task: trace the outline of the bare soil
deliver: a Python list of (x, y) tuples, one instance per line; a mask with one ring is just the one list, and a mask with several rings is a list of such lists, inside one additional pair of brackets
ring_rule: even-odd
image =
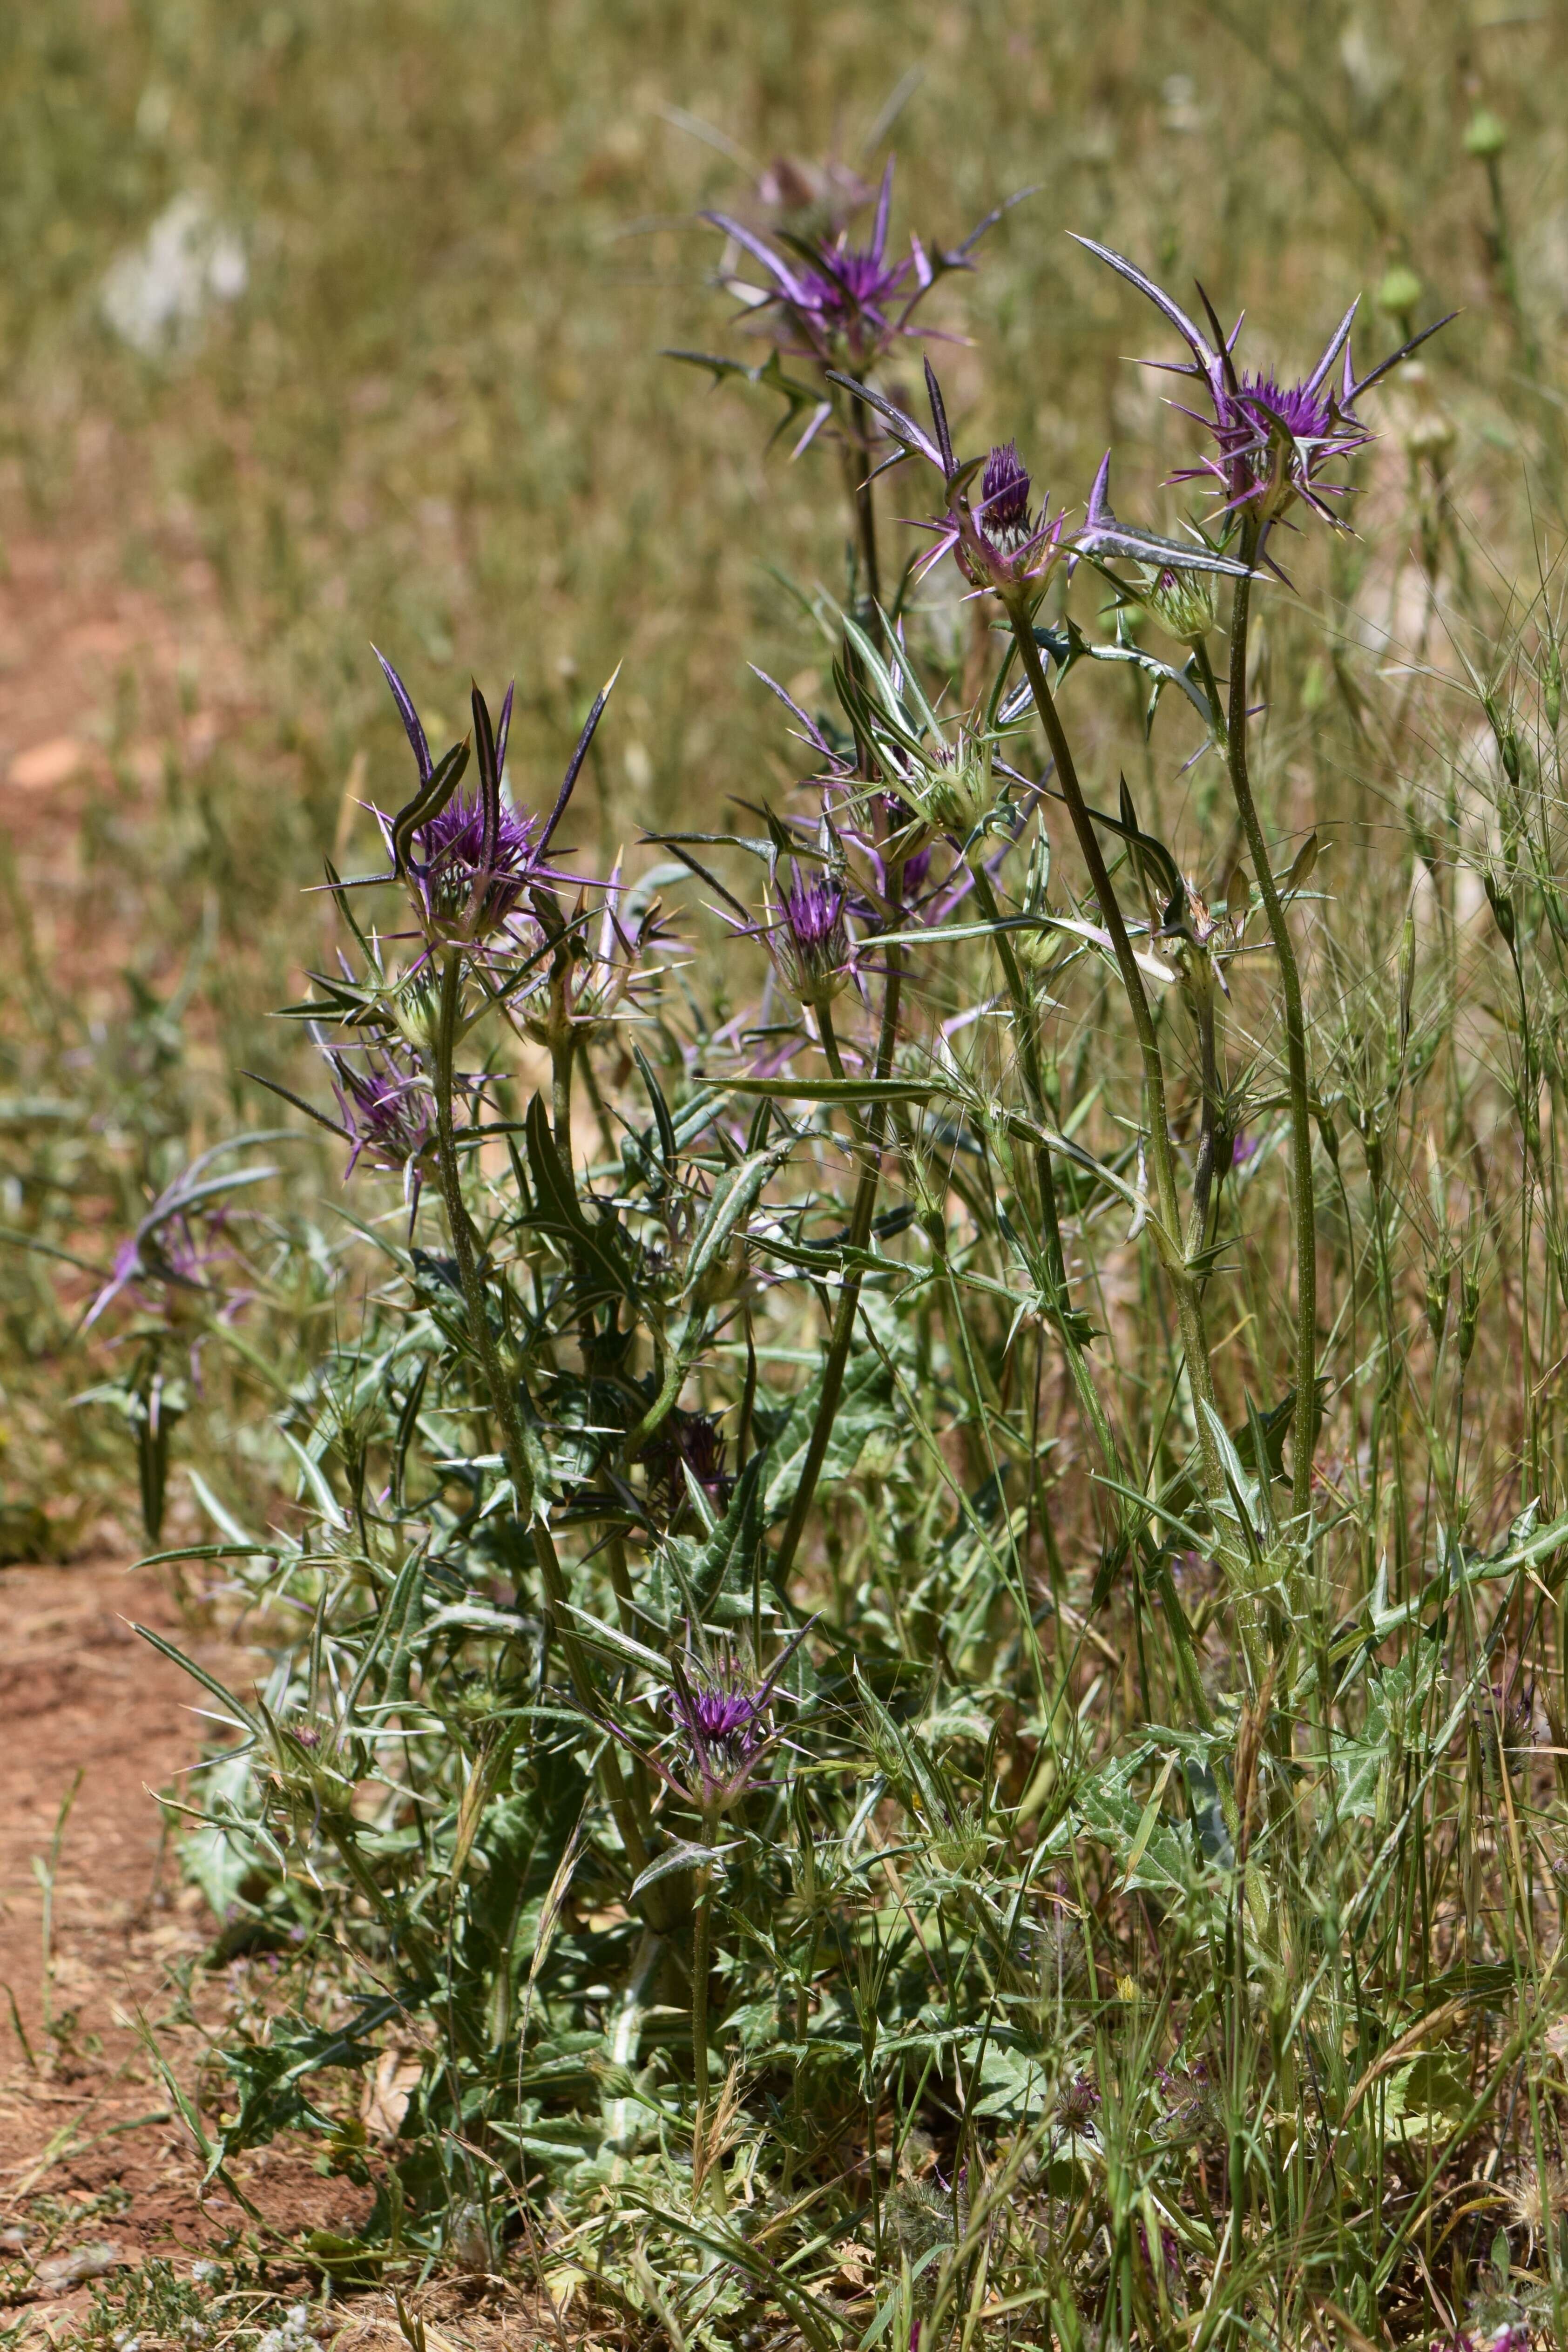
[[(26, 2232), (24, 2258), (0, 2272), (0, 2326), (19, 2314), (3, 2300), (12, 2291), (58, 2334), (90, 2302), (91, 2286), (40, 2300), (30, 2263), (107, 2241), (129, 2262), (159, 2253), (182, 2263), (232, 2243), (250, 2225), (223, 2192), (200, 2193), (201, 2163), (138, 2027), (145, 2020), (182, 2086), (193, 2093), (235, 1982), (203, 1964), (216, 1927), (195, 1891), (182, 1885), (153, 1790), (179, 1789), (202, 1744), (197, 1687), (132, 1631), (131, 1620), (147, 1624), (245, 1687), (257, 1662), (213, 1635), (186, 1626), (159, 1573), (96, 1559), (68, 1568), (7, 1570), (0, 1580), (0, 2227)], [(279, 2144), (242, 2159), (235, 2176), (271, 2225), (273, 2248), (312, 2227), (353, 2233), (365, 2217), (371, 2192), (344, 2179), (321, 2177), (304, 2147)], [(50, 1969), (44, 1974), (44, 1874), (58, 1821), (69, 1800), (53, 1880)]]

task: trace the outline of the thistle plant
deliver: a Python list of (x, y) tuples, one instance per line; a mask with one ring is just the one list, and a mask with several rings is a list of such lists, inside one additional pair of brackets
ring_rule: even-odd
[[(1299, 383), (1095, 245), (1180, 335), (1203, 447), (1147, 525), (1111, 505), (1111, 460), (1043, 494), (1024, 430), (972, 440), (929, 360), (918, 415), (902, 388), (930, 287), (973, 251), (893, 250), (889, 173), (866, 233), (842, 213), (770, 235), (722, 214), (773, 389), (839, 442), (852, 580), (795, 599), (777, 765), (703, 775), (690, 807), (591, 873), (574, 840), (574, 793), (611, 690), (575, 712), (535, 791), (542, 720), (470, 691), (468, 736), (437, 755), (399, 669), (382, 662), (415, 763), (411, 786), (370, 786), (385, 865), (326, 882), (342, 951), (290, 1011), (319, 1058), (292, 1102), (346, 1148), (331, 1345), (273, 1392), (281, 1505), (260, 1535), (207, 1489), (236, 1583), (284, 1630), (259, 1694), (205, 1685), (233, 1729), (191, 1806), (190, 1852), (248, 1931), (331, 1956), (331, 2031), (302, 1965), (266, 2042), (231, 2037), (242, 2084), (213, 2160), (324, 2111), (302, 2084), (417, 2028), (422, 2079), (382, 2165), (364, 2260), (434, 2259), (477, 2212), (491, 2258), (674, 2342), (1112, 2345), (1539, 2340), (1561, 2321), (1563, 1802), (1561, 1370), (1568, 1286), (1558, 1206), (1565, 982), (1554, 623), (1463, 684), (1366, 685), (1355, 739), (1389, 793), (1420, 727), (1449, 727), (1453, 795), (1415, 814), (1394, 959), (1357, 943), (1386, 908), (1363, 862), (1274, 844), (1287, 782), (1257, 705), (1306, 689), (1315, 567), (1341, 548), (1393, 356), (1358, 378), (1346, 320)], [(213, 1237), (197, 1170), (133, 1240), (100, 1310), (184, 1296), (177, 1250)], [(1268, 596), (1279, 676), (1256, 676), (1254, 606)], [(913, 516), (893, 586), (884, 480)], [(1504, 1294), (1518, 1301), (1518, 1367), (1491, 1337)], [(279, 1226), (268, 1300), (304, 1245)], [(956, 654), (942, 592), (975, 622)], [(1299, 598), (1278, 558), (1299, 527)]]

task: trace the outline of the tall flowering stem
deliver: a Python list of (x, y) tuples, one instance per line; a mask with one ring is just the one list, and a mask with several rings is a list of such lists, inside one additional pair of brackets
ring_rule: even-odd
[[(867, 1250), (879, 1181), (887, 1118), (887, 1104), (879, 1100), (869, 1106), (863, 1132), (863, 1153), (846, 1251), (847, 1261), (824, 1369), (820, 1402), (808, 1449), (773, 1564), (773, 1575), (781, 1586), (790, 1571), (810, 1508), (836, 1418), (858, 1310), (862, 1274), (855, 1262)], [(896, 944), (886, 949), (887, 969), (874, 1076), (879, 1082), (890, 1077), (898, 1034), (903, 972), (902, 950)], [(889, 896), (896, 905), (901, 893), (901, 866), (889, 867)]]
[[(579, 1705), (592, 1706), (593, 1685), (582, 1648), (564, 1614), (568, 1593), (549, 1527), (534, 1507), (535, 1492), (513, 1386), (501, 1363), (490, 1321), (460, 1179), (452, 1115), (454, 1055), (461, 1004), (464, 960), (461, 949), (449, 945), (444, 952), (436, 1070), (437, 1139), (441, 1191), (470, 1333), (501, 1439), (517, 1511), (527, 1521), (542, 1586)], [(648, 1853), (643, 1830), (626, 1791), (617, 1759), (607, 1745), (600, 1756), (600, 1777), (631, 1868), (638, 1875), (647, 1866)]]
[(1210, 412), (1188, 411), (1215, 436), (1215, 451), (1175, 480), (1209, 479), (1225, 493), (1224, 515), (1240, 517), (1242, 567), (1235, 580), (1227, 712), (1224, 714), (1202, 639), (1195, 646), (1217, 736), (1225, 743), (1229, 775), (1279, 963), (1285, 1005), (1288, 1089), (1292, 1113), (1295, 1239), (1298, 1265), (1297, 1385), (1292, 1475), (1294, 1512), (1302, 1518), (1310, 1510), (1316, 1400), (1316, 1249), (1310, 1087), (1299, 968), (1251, 791), (1247, 755), (1247, 653), (1252, 572), (1266, 560), (1270, 530), (1299, 504), (1331, 525), (1340, 523), (1333, 503), (1349, 496), (1352, 484), (1329, 472), (1375, 437), (1355, 411), (1358, 401), (1449, 320), (1438, 320), (1358, 379), (1350, 351), (1356, 304), (1351, 304), (1307, 379), (1282, 384), (1271, 370), (1239, 371), (1234, 356), (1241, 321), (1227, 337), (1204, 295), (1212, 341), (1170, 295), (1124, 256), (1089, 238), (1077, 241), (1151, 300), (1189, 349), (1189, 361), (1152, 363), (1201, 385)]
[[(693, 2052), (695, 2109), (693, 2126), (694, 2158), (704, 2130), (709, 2095), (708, 2015), (711, 1948), (712, 1862), (705, 1860), (696, 1871), (690, 2014)], [(710, 1811), (703, 1811), (700, 1842), (705, 1854), (710, 1854), (715, 1841), (716, 1815)]]
[(1247, 753), (1247, 672), (1251, 579), (1261, 533), (1258, 519), (1249, 515), (1244, 522), (1242, 548), (1247, 569), (1235, 581), (1231, 621), (1227, 711), (1223, 709), (1206, 650), (1200, 648), (1200, 667), (1207, 687), (1215, 727), (1224, 744), (1233, 794), (1241, 820), (1279, 971), (1285, 1014), (1287, 1083), (1292, 1123), (1293, 1208), (1297, 1265), (1296, 1389), (1292, 1463), (1292, 1508), (1300, 1519), (1310, 1511), (1316, 1413), (1316, 1230), (1311, 1110), (1303, 1000), (1296, 953), (1251, 788)]
[(1077, 774), (1073, 754), (1052, 695), (1034, 635), (1028, 591), (1020, 588), (1003, 597), (1019, 656), (1056, 767), (1058, 779), (1095, 893), (1102, 922), (1110, 938), (1138, 1039), (1147, 1099), (1150, 1148), (1167, 1269), (1175, 1292), (1179, 1324), (1194, 1401), (1206, 1490), (1212, 1497), (1224, 1495), (1224, 1473), (1205, 1405), (1214, 1410), (1215, 1400), (1201, 1293), (1181, 1248), (1182, 1223), (1174, 1160), (1170, 1139), (1163, 1059), (1144, 983)]
[[(1112, 1426), (1089, 1368), (1086, 1346), (1071, 1310), (1055, 1177), (1048, 1147), (1041, 1143), (1034, 1156), (1047, 1261), (1053, 1286), (1052, 1318), (1063, 1344), (1074, 1386), (1108, 1469), (1121, 1475), (1123, 1466)], [(976, 902), (986, 921), (994, 927), (994, 939), (1017, 1025), (1021, 1066), (1032, 1111), (1044, 1124), (1050, 1117), (1041, 1073), (1036, 1013), (983, 858), (975, 857), (971, 867)]]

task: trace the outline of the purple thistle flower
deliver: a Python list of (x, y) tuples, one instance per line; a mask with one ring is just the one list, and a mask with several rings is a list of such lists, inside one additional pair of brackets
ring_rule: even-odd
[[(1159, 2230), (1162, 2260), (1167, 2281), (1172, 2284), (1179, 2283), (1181, 2274), (1179, 2245), (1174, 2233), (1166, 2223), (1161, 2222)], [(1141, 2251), (1146, 2267), (1152, 2274), (1155, 2265), (1151, 2252), (1148, 2231), (1141, 2218), (1135, 2224)]]
[[(180, 1213), (163, 1220), (151, 1232), (141, 1231), (126, 1238), (116, 1250), (109, 1283), (95, 1297), (85, 1319), (84, 1329), (95, 1322), (116, 1297), (129, 1295), (144, 1309), (176, 1318), (184, 1307), (220, 1295), (207, 1278), (207, 1268), (230, 1255), (226, 1249), (205, 1246), (191, 1218)], [(224, 1220), (221, 1210), (204, 1220), (209, 1236), (221, 1234)]]
[(847, 901), (844, 890), (826, 873), (804, 877), (797, 865), (779, 919), (767, 929), (766, 938), (778, 972), (786, 988), (803, 1005), (820, 1008), (839, 993), (850, 976), (853, 950), (847, 921)]
[(641, 1746), (611, 1720), (595, 1717), (601, 1727), (630, 1749), (679, 1799), (713, 1822), (748, 1795), (759, 1769), (781, 1736), (773, 1718), (775, 1694), (786, 1667), (810, 1630), (809, 1622), (794, 1633), (765, 1676), (728, 1641), (700, 1656), (692, 1649), (689, 1626), (685, 1654), (671, 1660), (671, 1683), (664, 1694), (664, 1706), (671, 1722), (678, 1752), (670, 1763)]
[(1195, 2135), (1213, 2120), (1214, 2105), (1213, 2089), (1206, 2065), (1200, 2058), (1188, 2069), (1156, 2068), (1156, 2075), (1165, 2105), (1165, 2125), (1173, 2133)]
[(999, 545), (1005, 534), (1027, 533), (1030, 477), (1018, 454), (1015, 440), (992, 448), (983, 473), (981, 512), (986, 518), (984, 527), (987, 536)]
[(941, 274), (973, 267), (969, 257), (981, 237), (1008, 207), (998, 206), (955, 249), (929, 252), (913, 234), (907, 257), (890, 260), (887, 247), (895, 163), (889, 157), (880, 184), (868, 242), (853, 246), (846, 226), (828, 226), (805, 237), (779, 230), (776, 246), (727, 214), (702, 215), (761, 265), (771, 282), (765, 290), (741, 280), (730, 280), (750, 314), (772, 316), (783, 349), (815, 358), (822, 366), (847, 367), (860, 376), (900, 341), (923, 331), (912, 324), (914, 313)]
[(410, 860), (409, 875), (428, 930), (480, 940), (498, 931), (513, 916), (530, 885), (538, 876), (537, 840), (540, 822), (500, 803), (491, 842), (486, 843), (486, 811), (481, 794), (458, 794), (416, 835), (419, 861)]
[(701, 1667), (689, 1648), (686, 1661), (676, 1660), (665, 1704), (679, 1736), (690, 1769), (689, 1794), (705, 1816), (729, 1811), (749, 1790), (755, 1769), (775, 1737), (772, 1715), (773, 1695), (779, 1669), (760, 1684), (731, 1645), (724, 1645), (710, 1668)]
[(377, 653), (416, 757), (420, 782), (414, 796), (394, 817), (375, 809), (392, 860), (393, 875), (406, 881), (426, 939), (479, 946), (512, 925), (526, 896), (554, 884), (579, 887), (578, 878), (546, 859), (616, 677), (613, 676), (594, 703), (574, 750), (550, 815), (543, 821), (516, 810), (501, 794), (513, 697), (510, 685), (496, 725), (477, 683), (470, 693), (479, 780), (478, 793), (464, 795), (457, 789), (468, 762), (469, 743), (455, 745), (440, 762), (434, 762), (416, 709), (397, 672)]
[[(1152, 299), (1194, 354), (1190, 362), (1149, 362), (1166, 372), (1198, 380), (1207, 393), (1213, 415), (1187, 410), (1215, 436), (1216, 454), (1172, 478), (1177, 481), (1213, 478), (1225, 492), (1224, 512), (1251, 510), (1264, 531), (1298, 499), (1336, 527), (1340, 520), (1326, 501), (1345, 496), (1352, 485), (1322, 479), (1325, 467), (1353, 454), (1376, 436), (1355, 413), (1356, 401), (1448, 320), (1438, 320), (1358, 380), (1349, 342), (1358, 304), (1352, 302), (1308, 378), (1282, 385), (1273, 372), (1238, 372), (1233, 356), (1242, 320), (1226, 337), (1200, 286), (1212, 342), (1172, 298), (1126, 257), (1088, 237), (1079, 242)], [(1343, 354), (1338, 387), (1330, 380)]]
[(871, 245), (858, 248), (850, 246), (844, 231), (831, 243), (819, 243), (817, 266), (799, 273), (797, 296), (785, 300), (785, 314), (792, 327), (820, 357), (845, 351), (857, 364), (867, 365), (903, 329), (888, 316), (891, 304), (906, 284), (915, 266), (912, 257), (890, 264), (884, 259), (885, 215), (880, 207)]
[[(898, 903), (907, 907), (918, 900), (930, 877), (933, 849), (922, 840), (921, 845), (913, 848), (898, 863), (899, 881)], [(924, 827), (908, 803), (895, 792), (882, 795), (890, 835), (921, 840)], [(895, 904), (891, 890), (893, 863), (881, 843), (852, 835), (865, 850), (875, 871), (878, 893), (884, 909)], [(868, 909), (874, 917), (879, 910), (873, 906)], [(858, 913), (864, 901), (857, 900)]]
[[(928, 359), (924, 373), (932, 424), (930, 433), (878, 392), (828, 371), (830, 380), (847, 385), (879, 413), (904, 457), (918, 456), (935, 467), (942, 478), (947, 509), (941, 518), (915, 526), (932, 532), (933, 541), (916, 565), (913, 577), (920, 580), (950, 551), (977, 591), (994, 590), (1005, 599), (1037, 604), (1058, 562), (1088, 555), (1099, 561), (1123, 558), (1160, 569), (1239, 573), (1247, 568), (1205, 545), (1176, 542), (1119, 522), (1108, 500), (1109, 455), (1095, 477), (1084, 523), (1069, 536), (1065, 508), (1051, 518), (1044, 502), (1031, 528), (1028, 511), (1029, 477), (1013, 443), (994, 447), (987, 459), (957, 460), (940, 385)], [(973, 503), (968, 493), (976, 475), (981, 474), (981, 499)]]
[(915, 578), (922, 578), (951, 550), (965, 577), (975, 589), (1005, 592), (1026, 587), (1037, 593), (1064, 552), (1065, 509), (1050, 518), (1047, 503), (1042, 503), (1037, 520), (1031, 523), (1029, 506), (1031, 478), (1013, 441), (992, 448), (983, 466), (979, 502), (972, 502), (967, 491), (979, 462), (955, 463), (939, 385), (928, 361), (926, 376), (937, 440), (925, 450), (942, 467), (948, 493), (947, 511), (941, 520), (919, 527), (931, 530), (934, 541), (916, 567)]
[(1215, 434), (1218, 455), (1173, 476), (1173, 481), (1216, 479), (1226, 488), (1227, 510), (1254, 506), (1262, 523), (1281, 516), (1297, 497), (1332, 522), (1337, 520), (1323, 500), (1345, 496), (1352, 485), (1321, 480), (1324, 466), (1348, 457), (1376, 436), (1350, 412), (1349, 400), (1353, 394), (1347, 355), (1342, 403), (1321, 390), (1319, 377), (1282, 386), (1272, 373), (1235, 373), (1227, 347), (1218, 378), (1210, 383), (1215, 413), (1212, 419), (1196, 417)]
[(419, 1163), (435, 1132), (435, 1106), (429, 1087), (413, 1057), (390, 1045), (363, 1049), (363, 1066), (356, 1067), (344, 1050), (330, 1045), (318, 1025), (311, 1023), (309, 1033), (329, 1066), (342, 1122), (341, 1132), (351, 1146), (344, 1181), (352, 1177), (362, 1155), (378, 1169), (401, 1171), (411, 1210), (417, 1206), (421, 1178)]
[(1047, 506), (1042, 505), (1037, 524), (1031, 527), (1029, 506), (1031, 478), (1013, 440), (991, 449), (982, 474), (980, 502), (966, 512), (961, 499), (955, 511), (950, 506), (950, 519), (955, 526), (952, 543), (961, 569), (975, 588), (1005, 588), (1045, 577), (1059, 556), (1065, 512), (1049, 520)]

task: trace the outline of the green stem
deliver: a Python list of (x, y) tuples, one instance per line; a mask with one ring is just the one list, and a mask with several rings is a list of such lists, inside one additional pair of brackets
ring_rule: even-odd
[(1201, 971), (1194, 984), (1198, 998), (1193, 1009), (1199, 1037), (1201, 1069), (1201, 1107), (1199, 1136), (1194, 1167), (1187, 1241), (1188, 1258), (1195, 1256), (1208, 1245), (1209, 1210), (1214, 1183), (1219, 1097), (1215, 1011), (1213, 984), (1206, 971)]
[(577, 1038), (574, 1031), (562, 1021), (552, 1024), (558, 1033), (551, 1044), (552, 1076), (552, 1112), (556, 1150), (570, 1181), (576, 1181), (573, 1148), (571, 1098)]
[[(706, 1861), (697, 1870), (696, 1902), (693, 1927), (693, 1948), (690, 2011), (695, 2089), (695, 2113), (693, 2127), (694, 2156), (704, 2126), (709, 2092), (709, 2058), (707, 2035), (711, 1915), (711, 1864)], [(702, 1815), (701, 1843), (706, 1852), (714, 1844), (715, 1822), (712, 1814)]]
[[(1047, 1261), (1054, 1294), (1048, 1311), (1062, 1343), (1075, 1389), (1108, 1468), (1120, 1476), (1123, 1467), (1110, 1422), (1089, 1370), (1087, 1350), (1072, 1326), (1058, 1198), (1049, 1148), (1042, 1143), (1035, 1151), (1035, 1167)], [(1033, 1111), (1043, 1125), (1053, 1123), (1042, 1080), (1036, 1014), (1010, 937), (1000, 928), (1002, 917), (991, 878), (978, 859), (970, 868), (977, 904), (988, 922), (997, 926), (994, 936), (1017, 1026), (1021, 1066)]]
[[(1247, 754), (1247, 662), (1252, 572), (1258, 551), (1258, 524), (1250, 517), (1244, 526), (1241, 556), (1247, 568), (1236, 583), (1232, 609), (1228, 705), (1222, 733), (1233, 795), (1242, 824), (1279, 971), (1285, 1013), (1287, 1079), (1292, 1126), (1293, 1204), (1297, 1264), (1296, 1406), (1292, 1466), (1292, 1507), (1299, 1518), (1310, 1513), (1316, 1413), (1316, 1231), (1311, 1111), (1303, 1003), (1297, 959), (1251, 789)], [(1205, 649), (1199, 651), (1216, 724), (1220, 706)]]
[(869, 614), (874, 615), (881, 603), (874, 497), (868, 475), (870, 467), (869, 434), (866, 404), (858, 396), (852, 396), (850, 405), (853, 436), (845, 441), (847, 488), (859, 548), (864, 601)]
[[(861, 1269), (852, 1263), (846, 1267), (823, 1374), (822, 1392), (808, 1449), (773, 1567), (773, 1579), (782, 1587), (790, 1571), (810, 1507), (837, 1411), (857, 1318), (861, 1285)], [(865, 1123), (861, 1170), (853, 1206), (846, 1255), (852, 1260), (867, 1249), (879, 1185), (887, 1113), (886, 1105), (879, 1101), (871, 1106)], [(886, 950), (889, 959), (875, 1072), (878, 1081), (889, 1077), (897, 1039), (903, 968), (901, 950)], [(825, 1044), (831, 1032), (831, 1023), (819, 1012)], [(889, 887), (895, 902), (900, 887), (896, 869)]]
[(1224, 1495), (1224, 1475), (1214, 1433), (1203, 1407), (1215, 1408), (1215, 1391), (1201, 1296), (1182, 1252), (1182, 1226), (1174, 1159), (1169, 1133), (1164, 1077), (1158, 1039), (1142, 978), (1080, 786), (1073, 756), (1046, 677), (1026, 603), (1009, 600), (1006, 608), (1018, 652), (1056, 767), (1058, 779), (1093, 887), (1102, 923), (1109, 937), (1131, 1014), (1142, 1061), (1148, 1112), (1149, 1141), (1160, 1220), (1167, 1245), (1163, 1252), (1175, 1295), (1179, 1325), (1194, 1404), (1205, 1489), (1211, 1497)]
[[(513, 1487), (516, 1511), (528, 1526), (545, 1601), (579, 1705), (593, 1713), (593, 1685), (582, 1647), (564, 1615), (567, 1588), (547, 1523), (535, 1510), (535, 1492), (513, 1386), (503, 1369), (491, 1326), (461, 1184), (452, 1120), (453, 1063), (460, 1004), (463, 962), (461, 950), (448, 947), (443, 967), (436, 1079), (438, 1164), (443, 1199), (468, 1324)], [(613, 1747), (606, 1741), (600, 1759), (600, 1776), (632, 1871), (639, 1874), (649, 1860), (646, 1837), (627, 1798)]]
[(628, 1465), (637, 1459), (675, 1409), (687, 1374), (689, 1349), (672, 1347), (656, 1333), (656, 1353), (662, 1344), (662, 1353), (656, 1356), (660, 1385), (645, 1414), (628, 1433), (625, 1447), (625, 1458)]
[[(1112, 1475), (1125, 1481), (1125, 1469), (1110, 1420), (1094, 1381), (1087, 1348), (1072, 1328), (1054, 1178), (1047, 1147), (1040, 1146), (1036, 1160), (1049, 1270), (1057, 1286), (1058, 1312), (1053, 1317), (1079, 1401)], [(1206, 1728), (1211, 1719), (1187, 1622), (1164, 1557), (1144, 1538), (1140, 1544), (1173, 1634), (1184, 1690), (1197, 1720)], [(994, 936), (1019, 1029), (1021, 1063), (1033, 1109), (1044, 1124), (1050, 1115), (1041, 1079), (1035, 1013), (1009, 937), (999, 927)], [(981, 864), (972, 868), (976, 900), (987, 920), (999, 926), (1002, 919), (990, 877)]]

